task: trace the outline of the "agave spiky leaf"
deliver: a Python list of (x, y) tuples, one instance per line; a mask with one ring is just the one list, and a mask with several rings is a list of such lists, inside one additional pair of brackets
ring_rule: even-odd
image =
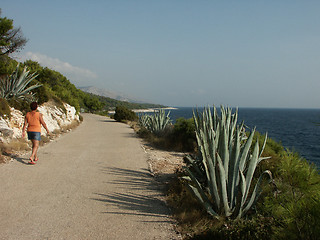
[(170, 110), (166, 115), (165, 110), (161, 109), (156, 111), (155, 112), (152, 116), (150, 115), (145, 115), (142, 117), (140, 119), (141, 124), (148, 130), (156, 135), (160, 135), (163, 134), (167, 127), (167, 126), (171, 124), (171, 120), (169, 116), (170, 114)]
[(2, 98), (9, 99), (17, 99), (32, 100), (34, 96), (31, 91), (41, 86), (40, 84), (36, 84), (28, 87), (29, 83), (35, 79), (38, 75), (34, 73), (30, 74), (30, 73), (25, 66), (22, 72), (19, 77), (19, 64), (18, 64), (15, 71), (8, 77), (6, 78), (1, 79), (0, 84), (0, 93)]
[[(205, 108), (201, 115), (198, 111), (194, 111), (193, 116), (195, 124), (196, 136), (200, 152), (200, 156), (196, 159), (187, 158), (190, 167), (185, 171), (189, 177), (189, 186), (197, 198), (209, 213), (219, 219), (219, 216), (228, 217), (242, 217), (254, 204), (258, 198), (260, 189), (259, 186), (262, 180), (262, 176), (266, 175), (272, 178), (271, 171), (266, 171), (261, 174), (253, 191), (250, 190), (256, 168), (260, 161), (267, 158), (261, 157), (266, 143), (267, 134), (260, 152), (258, 140), (251, 154), (250, 151), (253, 140), (255, 129), (251, 132), (249, 137), (247, 138), (244, 132), (244, 123), (237, 124), (238, 110), (233, 114), (232, 109), (221, 106), (221, 117), (219, 117), (215, 106), (212, 115), (210, 108)], [(212, 214), (212, 210), (220, 215)], [(212, 208), (207, 208), (210, 202)]]
[(147, 124), (148, 125), (150, 120), (150, 116), (148, 115), (142, 114), (144, 115), (139, 116), (139, 122), (140, 126), (145, 127), (143, 128), (147, 128)]
[(267, 170), (265, 170), (260, 176), (255, 186), (250, 198), (247, 202), (245, 206), (243, 206), (242, 211), (239, 217), (239, 215), (238, 214), (238, 218), (240, 217), (246, 213), (254, 204), (257, 200), (261, 192), (261, 189), (259, 187), (263, 179), (264, 175), (266, 175), (272, 182), (272, 175), (271, 171)]

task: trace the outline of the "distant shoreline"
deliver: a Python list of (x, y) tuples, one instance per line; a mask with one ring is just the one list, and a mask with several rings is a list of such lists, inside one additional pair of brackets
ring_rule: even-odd
[[(171, 107), (165, 107), (163, 108), (156, 108), (140, 109), (132, 109), (133, 112), (138, 113), (145, 113), (154, 112), (161, 109), (168, 110), (176, 110), (179, 108)], [(108, 111), (109, 114), (113, 114), (116, 112), (114, 111)]]

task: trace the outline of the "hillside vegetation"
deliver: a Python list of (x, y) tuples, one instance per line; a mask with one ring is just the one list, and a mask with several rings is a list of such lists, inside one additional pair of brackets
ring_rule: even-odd
[[(79, 111), (92, 112), (97, 113), (97, 112), (113, 110), (118, 106), (124, 106), (130, 109), (137, 109), (157, 107), (165, 107), (161, 105), (144, 103), (132, 103), (113, 99), (88, 93), (85, 92), (79, 89), (73, 84), (62, 74), (47, 67), (43, 67), (37, 62), (30, 60), (28, 60), (23, 63), (20, 63), (19, 67), (21, 71), (25, 66), (31, 73), (35, 73), (38, 75), (29, 85), (41, 84), (41, 87), (34, 89), (33, 92), (37, 101), (41, 104), (53, 99), (58, 103), (63, 101), (75, 107)], [(15, 69), (18, 64), (18, 62), (8, 57), (1, 57), (0, 62), (0, 76), (5, 77), (11, 74)], [(12, 101), (8, 103), (22, 110), (26, 107), (24, 103), (20, 102)]]
[(56, 104), (62, 106), (62, 101), (67, 103), (75, 107), (77, 111), (85, 111), (104, 114), (109, 110), (113, 110), (118, 106), (124, 106), (129, 109), (139, 108), (164, 107), (160, 105), (146, 104), (139, 104), (120, 101), (87, 93), (79, 89), (73, 84), (62, 74), (47, 67), (43, 67), (36, 61), (28, 60), (23, 63), (19, 63), (10, 57), (10, 55), (24, 48), (28, 40), (24, 37), (20, 27), (15, 27), (12, 19), (1, 16), (1, 7), (0, 10), (0, 94), (1, 92), (0, 100), (7, 104), (7, 100), (9, 105), (23, 111), (30, 108), (28, 102), (37, 101), (41, 104), (53, 99)]

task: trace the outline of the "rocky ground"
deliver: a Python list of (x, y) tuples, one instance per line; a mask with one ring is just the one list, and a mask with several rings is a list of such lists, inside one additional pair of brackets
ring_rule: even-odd
[(170, 178), (174, 173), (182, 169), (183, 164), (184, 166), (183, 159), (185, 153), (180, 152), (168, 151), (157, 149), (151, 146), (147, 143), (146, 142), (142, 142), (142, 147), (147, 154), (148, 156), (149, 171), (156, 177)]

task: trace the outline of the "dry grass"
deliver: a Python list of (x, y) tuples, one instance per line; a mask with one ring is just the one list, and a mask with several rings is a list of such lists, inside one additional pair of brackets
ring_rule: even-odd
[(26, 141), (22, 139), (16, 139), (8, 143), (0, 143), (0, 163), (5, 163), (9, 161), (10, 160), (12, 156), (17, 155), (18, 152), (22, 152), (30, 150), (30, 147)]
[(0, 155), (0, 164), (7, 162), (6, 161), (3, 155), (1, 153)]
[(16, 139), (8, 143), (2, 143), (0, 144), (1, 152), (4, 154), (10, 154), (15, 151), (26, 151), (30, 149), (29, 145), (28, 144), (25, 140), (21, 139)]
[(80, 125), (80, 124), (81, 123), (76, 120), (74, 120), (71, 124), (64, 126), (59, 129), (55, 129), (52, 133), (55, 135), (57, 135), (68, 132), (73, 129), (74, 129)]
[(136, 132), (138, 132), (141, 128), (138, 122), (136, 121), (127, 121), (126, 124), (127, 124)]
[(186, 183), (177, 176), (170, 182), (166, 200), (173, 212), (174, 217), (179, 223), (178, 229), (180, 233), (184, 236), (184, 239), (192, 239), (193, 236), (198, 235), (220, 224), (219, 221), (211, 217), (204, 211), (202, 206), (198, 202), (186, 187)]
[(43, 136), (42, 134), (41, 139), (41, 140), (39, 144), (41, 145), (39, 146), (43, 146), (51, 141), (51, 137), (49, 136)]
[(73, 121), (73, 122), (66, 126), (61, 127), (61, 132), (67, 132), (73, 129), (74, 129), (79, 126), (80, 123), (76, 120)]

